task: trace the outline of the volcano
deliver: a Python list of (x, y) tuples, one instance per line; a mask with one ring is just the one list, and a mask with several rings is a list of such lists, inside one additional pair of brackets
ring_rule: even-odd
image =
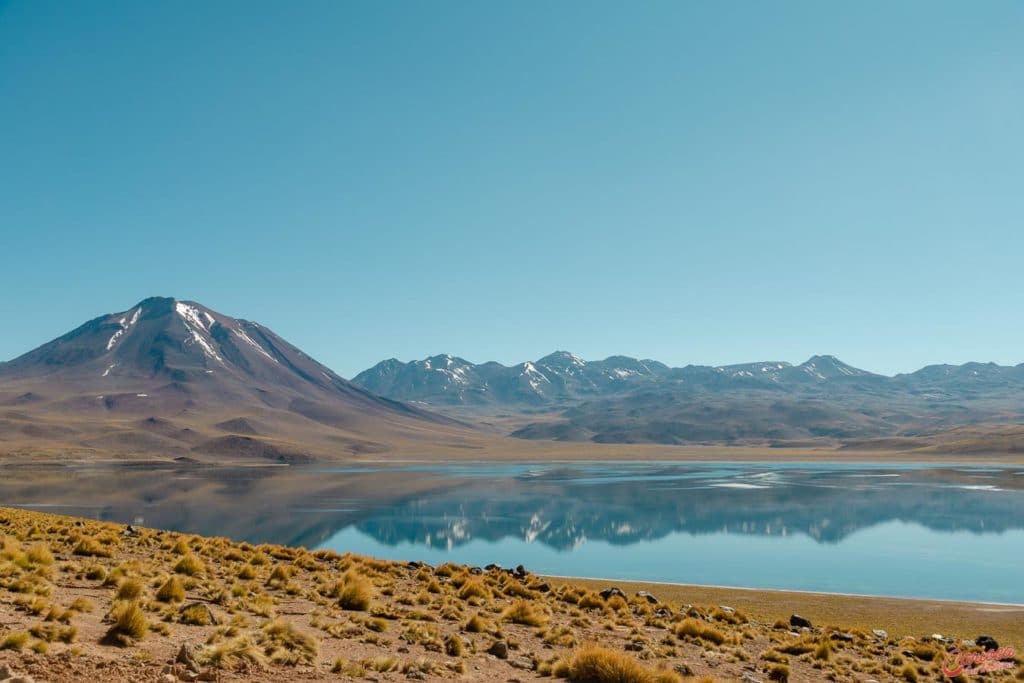
[(404, 438), (421, 442), (458, 440), (473, 433), (467, 425), (399, 401), (384, 398), (349, 382), (261, 324), (227, 316), (196, 302), (156, 297), (146, 299), (125, 311), (99, 316), (58, 338), (0, 366), (0, 445), (25, 451), (101, 451), (106, 454), (305, 462), (335, 455), (392, 451)]

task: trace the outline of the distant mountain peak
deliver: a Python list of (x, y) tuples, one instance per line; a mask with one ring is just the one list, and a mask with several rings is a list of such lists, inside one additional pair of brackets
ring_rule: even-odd
[(815, 379), (822, 380), (827, 380), (839, 377), (861, 377), (873, 375), (873, 373), (856, 368), (843, 362), (833, 355), (815, 355), (797, 367)]

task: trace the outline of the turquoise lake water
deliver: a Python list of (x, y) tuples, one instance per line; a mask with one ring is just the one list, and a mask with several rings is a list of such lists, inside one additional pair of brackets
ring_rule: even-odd
[(312, 468), (79, 468), (50, 473), (45, 487), (33, 476), (13, 474), (0, 480), (0, 503), (202, 534), (355, 552), (391, 559), (524, 566), (538, 574), (1017, 603), (1024, 601), (1024, 468), (945, 465), (763, 463), (503, 465), (481, 463), (455, 466)]

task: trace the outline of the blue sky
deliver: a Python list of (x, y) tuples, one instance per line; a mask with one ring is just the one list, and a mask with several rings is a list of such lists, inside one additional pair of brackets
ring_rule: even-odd
[(893, 374), (934, 362), (1024, 362), (1021, 267), (1024, 257), (1024, 2), (684, 2), (133, 2), (52, 3), (0, 0), (0, 359), (10, 359), (98, 314), (123, 310), (150, 294), (194, 299), (227, 314), (261, 321), (347, 377), (392, 355), (405, 361), (447, 351), (475, 361), (519, 362), (563, 348), (592, 359), (622, 352), (674, 364), (803, 359), (828, 352), (860, 367)]

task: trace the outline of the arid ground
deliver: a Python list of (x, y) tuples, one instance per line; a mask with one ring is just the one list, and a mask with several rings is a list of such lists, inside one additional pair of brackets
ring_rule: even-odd
[[(573, 681), (667, 682), (683, 680), (898, 681), (942, 680), (941, 666), (954, 648), (982, 652), (972, 641), (985, 634), (1004, 648), (1021, 646), (1021, 608), (674, 586), (656, 586), (546, 578), (521, 570), (407, 564), (298, 548), (251, 545), (3, 508), (0, 512), (0, 665), (40, 681), (309, 680), (432, 680), (523, 681), (555, 676)], [(1024, 679), (1017, 660), (988, 679)]]

